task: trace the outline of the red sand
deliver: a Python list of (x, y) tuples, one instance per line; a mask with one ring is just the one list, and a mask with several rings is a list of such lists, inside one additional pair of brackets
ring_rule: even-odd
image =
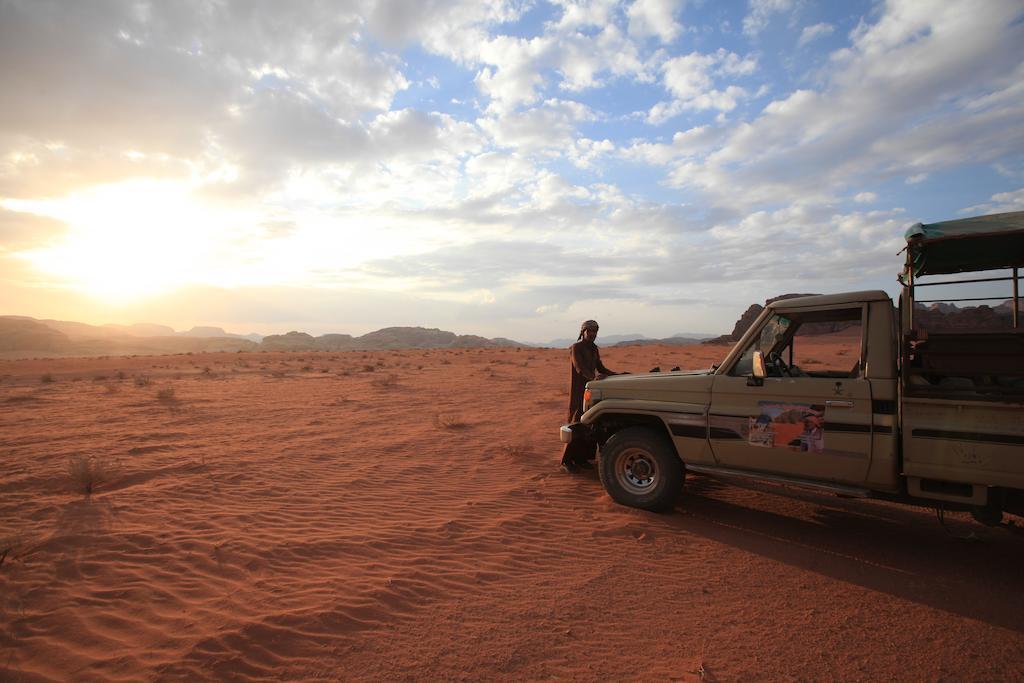
[[(789, 491), (787, 497), (692, 476), (674, 514), (655, 515), (614, 505), (592, 473), (574, 478), (557, 472), (557, 428), (564, 416), (568, 375), (564, 350), (521, 350), (240, 354), (0, 362), (0, 551), (13, 547), (0, 568), (0, 680), (475, 680), (809, 680), (1010, 680), (1024, 677), (1024, 539), (950, 515), (947, 533), (927, 510)], [(703, 368), (725, 355), (723, 347), (605, 349), (603, 358), (612, 369), (643, 371), (653, 365)], [(115, 470), (91, 498), (72, 491), (66, 463), (72, 455), (105, 457)]]

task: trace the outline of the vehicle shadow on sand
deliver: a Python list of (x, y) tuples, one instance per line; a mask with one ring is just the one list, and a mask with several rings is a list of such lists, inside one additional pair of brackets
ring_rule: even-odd
[[(986, 527), (967, 521), (953, 520), (944, 528), (927, 510), (871, 501), (851, 500), (787, 488), (781, 498), (774, 487), (756, 485), (739, 487), (702, 476), (687, 476), (686, 488), (673, 514), (651, 516), (667, 531), (679, 529), (777, 561), (910, 601), (1023, 633), (1024, 627), (1024, 536)], [(771, 509), (790, 511), (794, 514), (781, 514)]]

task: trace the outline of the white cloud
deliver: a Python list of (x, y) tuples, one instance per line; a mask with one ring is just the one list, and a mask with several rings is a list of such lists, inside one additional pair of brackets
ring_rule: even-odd
[(991, 196), (990, 201), (963, 209), (959, 212), (962, 214), (982, 214), (1024, 211), (1024, 187), (1013, 191), (998, 193)]
[(830, 35), (834, 32), (835, 28), (832, 24), (822, 22), (817, 24), (811, 25), (804, 27), (799, 38), (798, 43), (801, 47), (817, 39)]
[(681, 34), (683, 27), (674, 19), (682, 4), (682, 0), (636, 0), (626, 11), (629, 20), (628, 27), (629, 34), (642, 38), (655, 36), (663, 43), (670, 43)]
[(878, 178), (915, 176), (961, 164), (994, 162), (1024, 152), (1024, 100), (1010, 95), (1019, 87), (1024, 25), (1014, 21), (1020, 12), (1016, 2), (983, 1), (976, 4), (891, 0), (875, 24), (862, 26), (855, 34), (852, 46), (834, 54), (823, 90), (799, 90), (768, 104), (758, 118), (731, 126), (718, 147), (703, 158), (680, 160), (669, 174), (671, 183), (704, 190), (733, 204), (739, 196), (747, 206), (780, 201), (832, 201), (836, 193), (869, 173)]
[(636, 141), (629, 147), (622, 151), (625, 158), (656, 165), (664, 165), (673, 160), (706, 154), (716, 146), (727, 132), (723, 128), (705, 125), (677, 132), (673, 135), (672, 142), (668, 144), (660, 143), (651, 143)]
[(755, 36), (766, 28), (771, 21), (772, 15), (789, 12), (794, 8), (794, 0), (750, 0), (750, 10), (743, 22), (744, 33), (750, 36)]
[(499, 116), (489, 116), (479, 120), (479, 125), (493, 140), (498, 146), (515, 149), (528, 154), (542, 152), (561, 153), (573, 147), (577, 123), (594, 120), (597, 115), (588, 107), (575, 101), (551, 99), (539, 106), (524, 111), (512, 112)]
[(877, 199), (877, 194), (872, 192), (863, 192), (856, 194), (853, 198), (855, 202), (862, 203), (874, 203)]
[(675, 98), (671, 101), (659, 103), (652, 107), (647, 116), (647, 122), (657, 124), (669, 119), (688, 109), (698, 110), (715, 109), (721, 111), (730, 111), (736, 107), (739, 100), (747, 96), (747, 91), (740, 86), (730, 85), (720, 90), (716, 85), (716, 81), (725, 76), (748, 76), (756, 70), (756, 60), (751, 57), (741, 57), (735, 53), (720, 49), (714, 53), (704, 54), (695, 52), (667, 60), (662, 66), (663, 80), (666, 90)]

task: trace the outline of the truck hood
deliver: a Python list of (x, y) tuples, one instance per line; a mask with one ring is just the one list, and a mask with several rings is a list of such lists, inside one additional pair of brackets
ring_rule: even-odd
[(618, 375), (599, 380), (588, 382), (588, 386), (600, 387), (610, 389), (637, 385), (653, 379), (669, 377), (694, 376), (705, 376), (713, 374), (714, 370), (709, 368), (708, 369), (684, 371), (647, 373), (643, 373), (624, 375)]

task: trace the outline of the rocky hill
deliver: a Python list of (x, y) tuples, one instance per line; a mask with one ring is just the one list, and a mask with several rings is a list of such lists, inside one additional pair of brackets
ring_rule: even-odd
[(331, 351), (444, 348), (488, 348), (518, 346), (523, 345), (508, 339), (489, 339), (473, 335), (460, 335), (434, 328), (410, 327), (388, 327), (357, 337), (344, 334), (330, 334), (314, 337), (308, 334), (294, 331), (283, 335), (271, 335), (264, 338), (260, 346), (261, 350), (316, 350)]
[(611, 346), (619, 347), (657, 344), (675, 346), (683, 346), (702, 343), (706, 338), (698, 338), (682, 336), (674, 336), (669, 338), (657, 339), (643, 338), (617, 342)]
[[(505, 338), (489, 339), (473, 335), (459, 335), (447, 331), (417, 327), (389, 327), (357, 337), (346, 334), (326, 334), (317, 337), (298, 331), (264, 337), (258, 342), (241, 335), (233, 335), (218, 328), (196, 328), (184, 333), (177, 333), (171, 328), (157, 325), (97, 326), (70, 321), (39, 320), (20, 316), (0, 316), (0, 358), (124, 355), (153, 355), (194, 352), (231, 351), (337, 351), (444, 348), (485, 348), (525, 346)], [(155, 336), (145, 333), (166, 330), (171, 334)]]
[(761, 313), (766, 306), (776, 301), (809, 296), (816, 296), (816, 294), (798, 293), (789, 293), (767, 299), (764, 305), (756, 304), (751, 304), (741, 315), (730, 334), (718, 337), (704, 341), (704, 343), (719, 344), (732, 344), (739, 340)]

